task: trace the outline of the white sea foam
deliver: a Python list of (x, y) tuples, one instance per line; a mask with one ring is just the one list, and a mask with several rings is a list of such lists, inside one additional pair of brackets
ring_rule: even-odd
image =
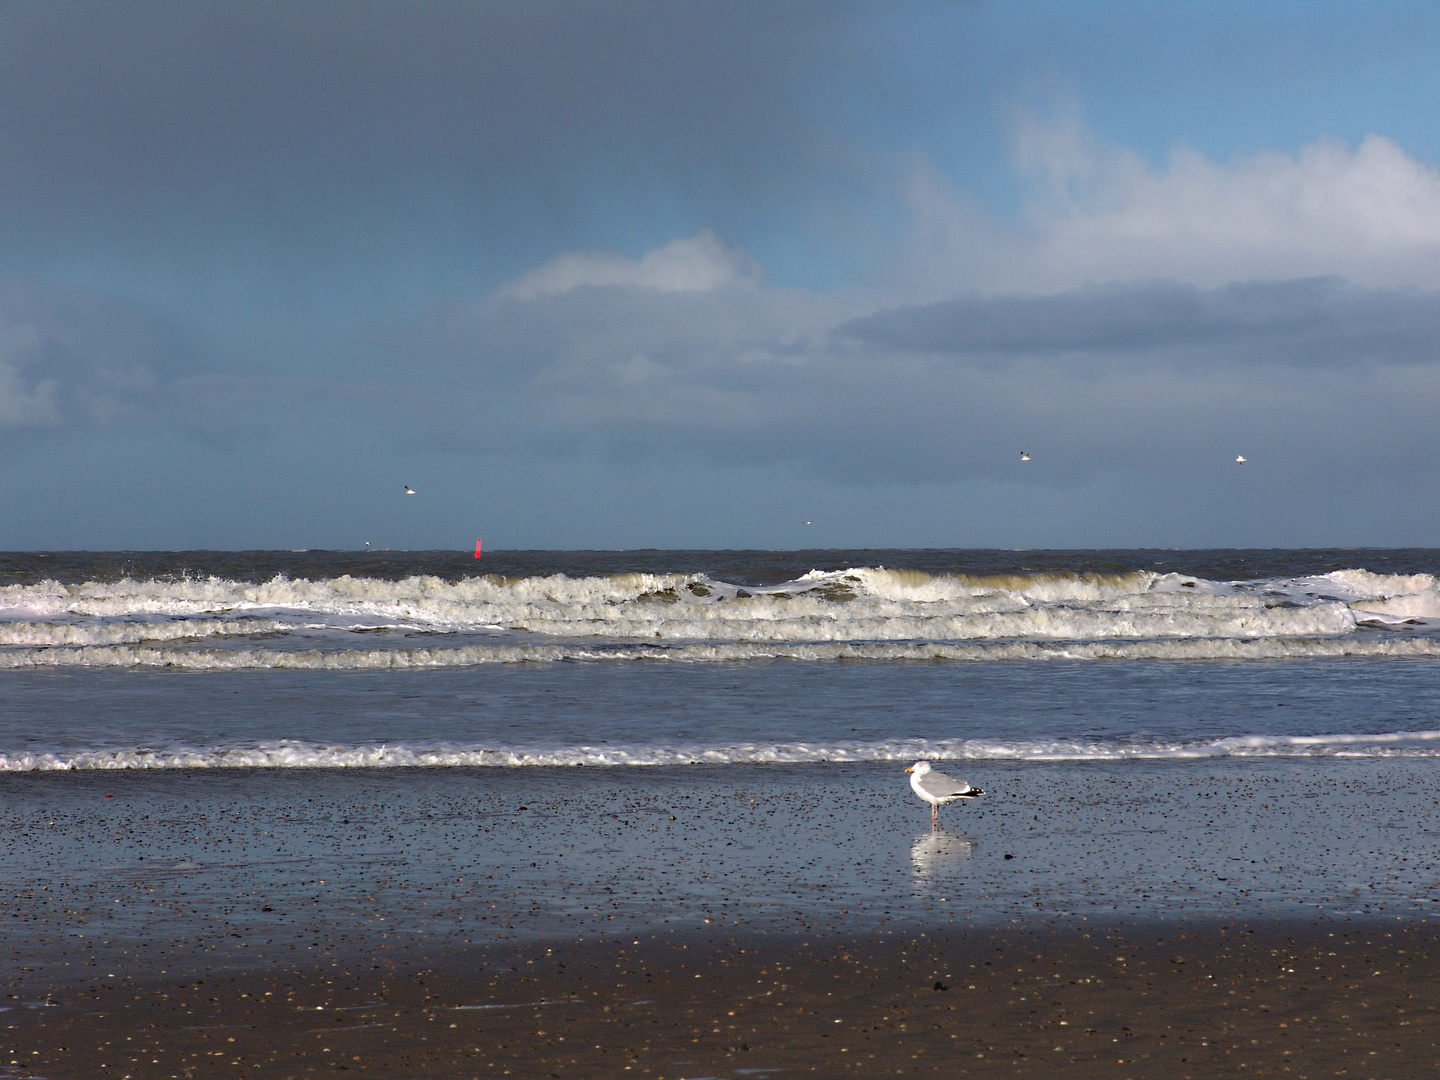
[(109, 668), (124, 667), (170, 668), (200, 671), (279, 669), (306, 670), (361, 670), (418, 669), (524, 663), (646, 661), (690, 663), (780, 660), (813, 661), (875, 661), (1166, 660), (1266, 660), (1341, 657), (1398, 657), (1440, 659), (1440, 638), (1402, 638), (1393, 640), (1263, 638), (1154, 641), (946, 643), (942, 642), (871, 643), (751, 643), (603, 646), (535, 644), (430, 648), (397, 648), (317, 650), (201, 649), (131, 646), (0, 650), (0, 669), (63, 667)]
[(288, 624), (275, 620), (249, 619), (195, 619), (158, 622), (114, 622), (91, 624), (16, 621), (0, 623), (0, 646), (26, 646), (39, 647), (137, 644), (144, 642), (176, 641), (229, 636), (251, 636), (280, 632), (293, 628)]
[[(1252, 582), (1212, 582), (1176, 574), (1048, 574), (972, 577), (873, 567), (811, 573), (774, 587), (742, 587), (697, 574), (632, 574), (579, 578), (556, 575), (510, 579), (488, 576), (451, 581), (420, 575), (396, 581), (345, 576), (314, 581), (278, 577), (258, 584), (215, 578), (0, 586), (0, 666), (137, 664), (195, 667), (428, 666), (530, 659), (652, 657), (640, 643), (683, 645), (662, 654), (669, 659), (741, 658), (796, 655), (789, 645), (845, 656), (866, 648), (874, 658), (957, 658), (1056, 656), (1046, 644), (1113, 657), (1296, 655), (1334, 655), (1321, 641), (1351, 639), (1360, 625), (1420, 623), (1440, 626), (1440, 588), (1432, 575), (1381, 575), (1354, 569), (1316, 577)], [(390, 633), (371, 650), (334, 649), (323, 657), (304, 649), (307, 634), (349, 630)], [(403, 637), (416, 632), (503, 637), (506, 647), (478, 645), (471, 649), (414, 649)], [(289, 655), (260, 649), (230, 649), (240, 638), (292, 634)], [(206, 639), (226, 639), (225, 651), (206, 647)]]
[(1387, 622), (1405, 622), (1415, 620), (1440, 620), (1440, 588), (1432, 587), (1427, 590), (1380, 599), (1368, 599), (1355, 601), (1349, 606), (1364, 618)]
[(1440, 757), (1440, 731), (1300, 736), (1243, 735), (1202, 741), (1043, 739), (990, 740), (896, 739), (873, 742), (787, 742), (720, 745), (664, 745), (529, 747), (496, 747), (377, 745), (340, 746), (299, 741), (279, 741), (245, 746), (101, 749), (74, 751), (0, 753), (0, 772), (103, 770), (526, 767), (626, 767), (853, 762), (908, 762), (920, 759), (959, 762), (1096, 762), (1295, 757)]

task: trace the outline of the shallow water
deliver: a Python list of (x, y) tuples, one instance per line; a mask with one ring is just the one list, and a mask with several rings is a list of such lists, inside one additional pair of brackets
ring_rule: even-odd
[(1423, 916), (1440, 900), (1440, 808), (1429, 760), (1265, 760), (1070, 765), (999, 762), (970, 772), (988, 793), (975, 803), (943, 809), (943, 829), (934, 832), (896, 765), (856, 764), (607, 769), (306, 770), (215, 773), (28, 774), (7, 779), (3, 897), (11, 954), (29, 965), (103, 941), (107, 949), (137, 943), (238, 961), (289, 950), (435, 946), (729, 927), (765, 932), (829, 929), (860, 933), (917, 924), (991, 926), (1038, 918), (1165, 919), (1314, 915)]
[(1440, 663), (1355, 658), (1254, 663), (847, 663), (761, 662), (720, 665), (524, 665), (461, 670), (369, 672), (0, 671), (0, 762), (13, 771), (39, 768), (404, 766), (419, 758), (443, 765), (749, 763), (933, 758), (971, 761), (1251, 756), (1440, 756)]

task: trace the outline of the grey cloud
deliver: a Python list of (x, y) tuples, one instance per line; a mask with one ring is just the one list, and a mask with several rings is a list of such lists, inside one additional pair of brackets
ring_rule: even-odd
[(173, 377), (196, 357), (196, 344), (163, 321), (115, 299), (84, 290), (33, 283), (0, 282), (0, 429), (52, 429), (121, 423), (142, 415), (152, 402), (160, 382)]
[(1290, 281), (1237, 283), (1211, 290), (1169, 281), (1087, 287), (1049, 296), (972, 297), (892, 309), (851, 321), (838, 332), (878, 348), (952, 355), (1086, 353), (1115, 355), (1168, 349), (1199, 350), (1212, 360), (1227, 355), (1263, 356), (1271, 360), (1316, 364), (1374, 360), (1387, 363), (1434, 363), (1436, 341), (1440, 341), (1440, 294), (1410, 290), (1360, 289), (1333, 277)]
[(676, 446), (676, 437), (692, 446), (710, 444), (716, 454), (742, 430), (761, 436), (783, 419), (785, 386), (800, 378), (799, 369), (822, 350), (838, 317), (835, 302), (803, 293), (736, 287), (700, 292), (674, 292), (614, 286), (587, 286), (527, 300), (506, 296), (482, 305), (437, 310), (422, 323), (392, 330), (372, 344), (374, 363), (367, 370), (377, 373), (389, 367), (388, 357), (406, 355), (414, 378), (401, 393), (410, 399), (415, 428), (455, 448), (492, 449), (503, 447), (570, 452), (582, 445), (630, 454)]
[[(1117, 286), (1046, 297), (1007, 297), (896, 309), (851, 319), (842, 299), (781, 290), (723, 289), (691, 294), (611, 286), (448, 311), (396, 335), (384, 348), (405, 346), (418, 380), (404, 389), (415, 431), (450, 449), (602, 454), (617, 458), (684, 455), (716, 462), (799, 462), (819, 476), (893, 484), (983, 477), (1068, 485), (1102, 472), (1135, 471), (1181, 475), (1200, 461), (1230, 462), (1236, 452), (1286, 459), (1303, 474), (1324, 468), (1331, 476), (1434, 468), (1439, 463), (1428, 417), (1440, 406), (1435, 330), (1440, 327), (1440, 301), (1434, 294), (1354, 289), (1334, 281), (1298, 281), (1201, 291), (1165, 284)], [(1023, 447), (1046, 463), (1017, 477), (1015, 460)]]
[[(867, 297), (740, 285), (682, 292), (621, 285), (581, 285), (559, 293), (436, 306), (420, 319), (385, 327), (305, 374), (250, 374), (223, 364), (162, 322), (92, 294), (14, 287), (3, 294), (0, 411), (15, 439), (22, 423), (43, 427), (160, 426), (224, 446), (278, 432), (336, 432), (391, 449), (558, 459), (659, 460), (731, 465), (797, 464), (809, 473), (847, 483), (910, 484), (980, 479), (1066, 486), (1103, 474), (1142, 473), (1184, 483), (1204, 463), (1224, 465), (1237, 454), (1285, 466), (1295, 481), (1422, 473), (1440, 468), (1440, 449), (1430, 433), (1440, 408), (1439, 297), (1428, 293), (1356, 289), (1333, 281), (1299, 281), (1201, 291), (1154, 282), (1087, 290), (1050, 297), (1002, 297), (858, 314)], [(1017, 474), (1019, 449), (1031, 450), (1034, 465)]]
[(286, 373), (260, 373), (226, 361), (208, 343), (163, 318), (126, 301), (95, 290), (30, 281), (0, 280), (0, 431), (11, 446), (30, 439), (104, 428), (120, 435), (140, 427), (172, 430), (226, 446), (275, 422), (291, 420), (320, 403), (365, 400), (368, 386), (361, 380), (340, 385)]

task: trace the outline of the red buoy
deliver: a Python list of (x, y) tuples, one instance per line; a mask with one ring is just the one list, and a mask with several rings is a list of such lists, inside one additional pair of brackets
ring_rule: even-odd
[(481, 558), (482, 551), (481, 546), (481, 542), (478, 538), (477, 541), (474, 556), (476, 559)]

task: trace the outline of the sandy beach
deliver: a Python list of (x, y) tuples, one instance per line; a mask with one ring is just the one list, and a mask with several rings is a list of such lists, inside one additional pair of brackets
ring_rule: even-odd
[(1055, 798), (1057, 774), (1012, 766), (985, 770), (997, 792), (933, 832), (892, 766), (871, 765), (661, 770), (368, 770), (16, 775), (6, 778), (13, 812), (6, 835), (4, 1047), (0, 1075), (58, 1080), (315, 1076), (349, 1071), (382, 1077), (749, 1077), (793, 1074), (1166, 1076), (1414, 1077), (1440, 1067), (1434, 1036), (1440, 935), (1428, 912), (1432, 875), (1424, 767), (1401, 759), (1311, 765), (1113, 766), (1088, 769), (1084, 793)]
[(956, 934), (911, 933), (862, 937), (674, 934), (588, 945), (534, 944), (439, 956), (351, 953), (290, 967), (279, 964), (185, 978), (97, 967), (43, 994), (14, 972), (7, 981), (3, 1070), (7, 1075), (50, 1078), (307, 1077), (349, 1072), (377, 1077), (750, 1077), (804, 1075), (1220, 1077), (1247, 1076), (1407, 1078), (1439, 1070), (1440, 934), (1430, 923), (1335, 921), (1027, 928)]

